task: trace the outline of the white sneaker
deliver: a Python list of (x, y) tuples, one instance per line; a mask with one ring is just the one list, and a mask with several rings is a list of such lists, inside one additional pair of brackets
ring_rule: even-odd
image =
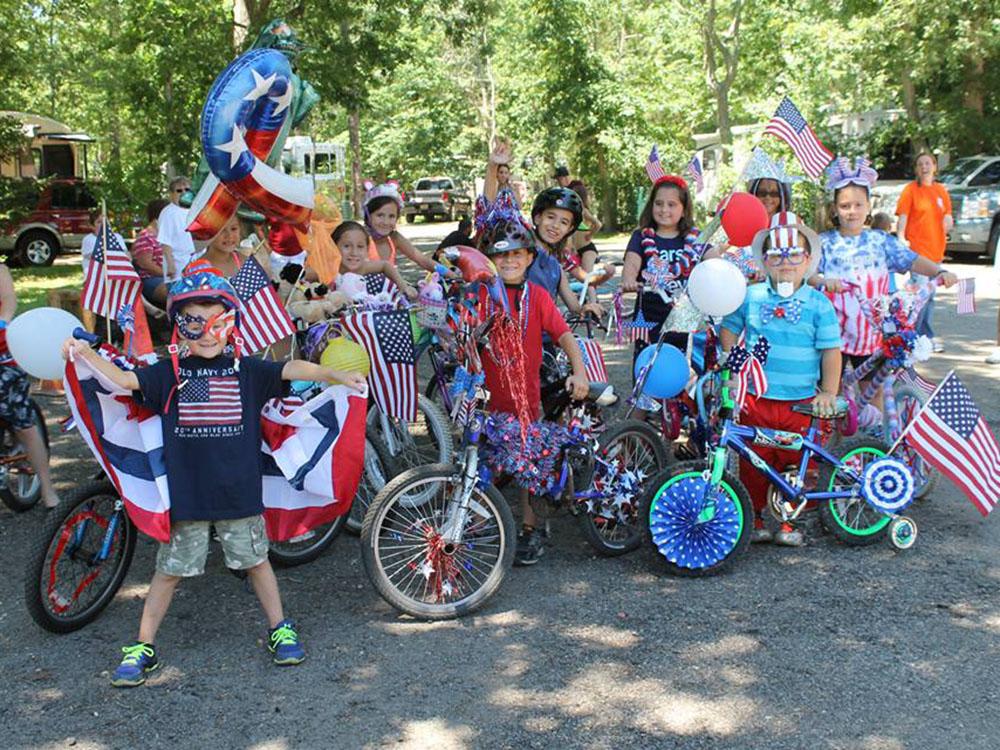
[(990, 355), (985, 358), (985, 362), (988, 364), (1000, 364), (1000, 347), (996, 347)]

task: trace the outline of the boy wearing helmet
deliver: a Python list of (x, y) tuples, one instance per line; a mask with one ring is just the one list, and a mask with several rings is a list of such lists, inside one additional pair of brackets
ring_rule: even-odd
[[(112, 677), (113, 686), (130, 687), (142, 684), (147, 673), (160, 667), (154, 641), (180, 579), (202, 574), (213, 525), (221, 541), (228, 568), (246, 571), (267, 618), (269, 627), (267, 644), (277, 665), (299, 664), (305, 657), (292, 621), (285, 618), (275, 576), (268, 561), (268, 546), (262, 514), (260, 450), (260, 411), (268, 400), (286, 394), (286, 381), (296, 379), (338, 382), (360, 390), (365, 380), (358, 374), (342, 372), (303, 361), (271, 362), (255, 359), (239, 360), (239, 300), (230, 284), (219, 275), (204, 271), (186, 275), (171, 287), (166, 309), (175, 326), (170, 359), (136, 371), (121, 371), (79, 340), (68, 339), (63, 346), (65, 357), (80, 357), (119, 387), (132, 391), (136, 403), (162, 415), (163, 454), (171, 500), (171, 534), (169, 542), (160, 545), (154, 574), (142, 613), (137, 641), (122, 649), (125, 655)], [(180, 358), (176, 344), (179, 333), (190, 351)], [(235, 359), (225, 352), (231, 335), (235, 343)]]
[[(574, 336), (552, 300), (543, 289), (526, 278), (536, 250), (534, 240), (518, 220), (496, 225), (484, 248), (484, 253), (494, 261), (503, 282), (511, 316), (517, 324), (523, 344), (522, 371), (518, 373), (504, 372), (505, 365), (494, 357), (504, 359), (511, 353), (488, 350), (481, 356), (486, 387), (491, 394), (489, 406), (492, 411), (518, 414), (517, 402), (509, 384), (523, 382), (529, 412), (526, 416), (534, 422), (539, 417), (541, 394), (539, 374), (542, 362), (542, 338), (545, 333), (562, 348), (571, 363), (572, 373), (566, 380), (565, 388), (576, 399), (584, 398), (589, 390), (582, 354)], [(523, 528), (519, 535), (514, 561), (516, 565), (534, 565), (543, 552), (543, 533), (536, 527), (537, 519), (530, 505), (528, 491), (521, 489)], [(481, 303), (491, 304), (482, 289)]]
[[(724, 319), (720, 338), (725, 356), (744, 331), (748, 350), (763, 336), (770, 348), (764, 368), (768, 390), (748, 397), (740, 421), (747, 425), (804, 433), (810, 425), (810, 416), (793, 411), (793, 406), (810, 403), (815, 414), (824, 418), (834, 414), (841, 373), (840, 329), (833, 306), (823, 294), (805, 283), (821, 262), (820, 238), (791, 212), (779, 212), (772, 217), (770, 228), (759, 231), (752, 242), (756, 264), (767, 272), (767, 281), (748, 287), (744, 305)], [(764, 527), (762, 516), (766, 505), (769, 484), (765, 476), (741, 458), (740, 477), (749, 492), (756, 516), (751, 542), (773, 541), (788, 546), (800, 546), (804, 542), (802, 533), (785, 522), (775, 535)], [(774, 448), (756, 447), (757, 454), (778, 471), (798, 460), (796, 453)]]

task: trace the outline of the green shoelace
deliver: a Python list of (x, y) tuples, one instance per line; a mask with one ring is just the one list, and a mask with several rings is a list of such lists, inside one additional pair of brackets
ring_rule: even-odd
[(138, 643), (131, 646), (122, 647), (122, 651), (125, 655), (122, 661), (123, 664), (136, 665), (140, 662), (143, 656), (152, 658), (155, 654), (154, 649), (146, 643)]
[(290, 625), (282, 625), (271, 633), (270, 638), (271, 644), (275, 646), (293, 644), (297, 643), (298, 639), (296, 631)]

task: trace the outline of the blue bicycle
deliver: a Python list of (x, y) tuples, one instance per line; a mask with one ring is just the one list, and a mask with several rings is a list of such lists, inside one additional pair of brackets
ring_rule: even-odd
[[(887, 456), (888, 448), (878, 440), (862, 437), (840, 444), (841, 458), (828, 452), (820, 442), (822, 418), (812, 413), (809, 405), (795, 406), (795, 410), (813, 417), (806, 434), (739, 425), (734, 419), (737, 409), (726, 385), (718, 389), (720, 404), (706, 442), (706, 458), (680, 463), (667, 469), (651, 481), (639, 513), (646, 521), (646, 540), (663, 559), (669, 572), (681, 576), (698, 576), (720, 572), (747, 551), (753, 526), (753, 510), (747, 492), (736, 471), (735, 458), (742, 457), (773, 484), (771, 510), (782, 522), (796, 519), (811, 502), (818, 503), (822, 524), (842, 542), (854, 546), (870, 544), (889, 534), (895, 548), (908, 549), (916, 541), (916, 523), (900, 514), (914, 499), (914, 478), (903, 462)], [(798, 465), (784, 471), (768, 465), (750, 445), (776, 447), (801, 453)], [(700, 379), (696, 391), (701, 415), (707, 413), (702, 395), (720, 374), (710, 372)], [(813, 489), (808, 486), (810, 462), (819, 463), (819, 478)], [(837, 413), (827, 419), (842, 419), (847, 412), (847, 402), (838, 401)]]

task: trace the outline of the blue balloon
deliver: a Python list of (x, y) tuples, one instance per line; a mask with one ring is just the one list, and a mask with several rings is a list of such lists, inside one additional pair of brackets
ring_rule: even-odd
[[(672, 345), (664, 344), (660, 349), (655, 361), (649, 371), (642, 393), (653, 398), (673, 398), (683, 390), (689, 379), (689, 367), (685, 354)], [(634, 367), (634, 373), (637, 381), (644, 367), (650, 363), (656, 351), (656, 344), (650, 344), (637, 356)]]

